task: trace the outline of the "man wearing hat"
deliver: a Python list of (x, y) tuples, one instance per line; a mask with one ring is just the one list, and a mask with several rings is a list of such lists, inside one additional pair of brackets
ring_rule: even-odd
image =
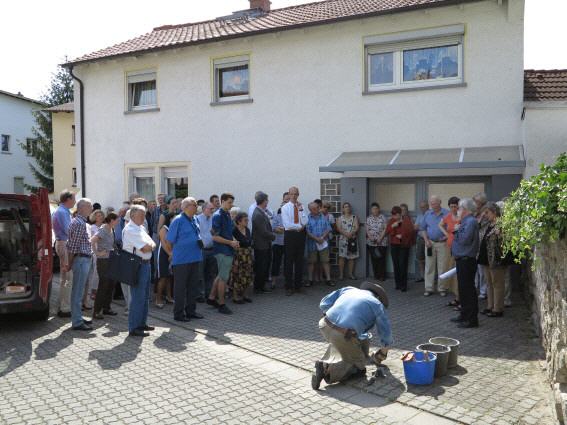
[[(378, 365), (386, 358), (392, 339), (389, 320), (385, 311), (389, 304), (387, 295), (383, 288), (375, 283), (367, 281), (362, 283), (360, 288), (350, 287), (345, 287), (335, 291), (321, 299), (320, 308), (324, 313), (324, 317), (319, 321), (319, 329), (329, 346), (323, 358), (315, 363), (315, 373), (312, 377), (312, 388), (318, 390), (322, 380), (329, 384), (346, 380), (354, 376), (365, 376), (367, 363), (370, 358)], [(375, 325), (383, 347), (369, 356), (369, 332)]]

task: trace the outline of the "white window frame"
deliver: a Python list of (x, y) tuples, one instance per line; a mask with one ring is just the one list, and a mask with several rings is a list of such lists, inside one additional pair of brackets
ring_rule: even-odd
[(169, 177), (182, 177), (187, 178), (188, 184), (188, 193), (191, 193), (191, 189), (190, 162), (165, 162), (161, 163), (149, 163), (125, 164), (125, 178), (126, 184), (124, 189), (125, 200), (132, 192), (137, 192), (136, 187), (136, 177), (153, 177), (154, 181), (154, 191), (156, 196), (160, 193), (166, 193), (167, 189), (167, 183), (166, 179)]
[[(213, 102), (218, 103), (231, 102), (235, 102), (251, 100), (251, 78), (250, 55), (244, 55), (240, 56), (228, 57), (213, 60)], [(245, 64), (248, 68), (248, 77), (249, 81), (248, 94), (244, 95), (223, 97), (220, 96), (220, 80), (219, 76), (221, 70), (237, 66), (244, 66)]]
[[(378, 36), (372, 36), (364, 38), (365, 72), (365, 91), (370, 93), (425, 88), (432, 88), (439, 86), (463, 85), (464, 81), (464, 52), (463, 48), (464, 36), (464, 25), (455, 25), (447, 27)], [(440, 78), (427, 80), (403, 81), (403, 59), (404, 51), (430, 48), (452, 46), (457, 45), (458, 77)], [(393, 53), (393, 83), (371, 84), (371, 54)]]
[[(158, 107), (158, 95), (157, 72), (155, 69), (150, 69), (146, 70), (126, 72), (126, 111), (131, 112), (152, 110), (156, 110)], [(134, 85), (138, 83), (150, 82), (155, 80), (155, 104), (135, 106), (133, 104), (134, 99), (133, 92)]]
[[(0, 135), (0, 152), (4, 154), (8, 154), (11, 153), (11, 136), (9, 135), (4, 134)], [(8, 150), (4, 150), (3, 147), (4, 137), (5, 139), (6, 137)]]

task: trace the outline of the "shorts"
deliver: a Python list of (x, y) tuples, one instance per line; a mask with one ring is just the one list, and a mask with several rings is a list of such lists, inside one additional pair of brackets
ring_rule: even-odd
[(229, 279), (233, 261), (233, 256), (223, 254), (218, 254), (214, 255), (217, 261), (218, 271), (218, 277), (226, 283)]
[(317, 250), (308, 253), (308, 260), (309, 264), (313, 264), (320, 263), (326, 264), (329, 263), (329, 250), (330, 249), (326, 248), (318, 252)]
[(416, 241), (416, 257), (418, 261), (425, 261), (425, 242), (423, 238), (417, 236)]

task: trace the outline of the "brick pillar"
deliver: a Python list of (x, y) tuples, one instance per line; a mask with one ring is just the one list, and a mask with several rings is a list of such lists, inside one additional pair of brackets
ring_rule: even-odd
[[(321, 179), (320, 199), (324, 202), (328, 202), (332, 205), (330, 211), (336, 219), (340, 216), (341, 206), (341, 179)], [(336, 276), (338, 271), (338, 236), (336, 233), (333, 239), (330, 243), (330, 254), (331, 274)]]

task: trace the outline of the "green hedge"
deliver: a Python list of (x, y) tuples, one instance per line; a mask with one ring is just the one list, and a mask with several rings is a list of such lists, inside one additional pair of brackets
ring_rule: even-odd
[(567, 153), (562, 153), (558, 158), (555, 164), (551, 166), (541, 166), (540, 173), (527, 180), (522, 180), (519, 188), (514, 191), (505, 203), (501, 222), (504, 238), (505, 252), (511, 252), (518, 262), (531, 255), (535, 246), (541, 243), (552, 242), (564, 237), (567, 229)]

